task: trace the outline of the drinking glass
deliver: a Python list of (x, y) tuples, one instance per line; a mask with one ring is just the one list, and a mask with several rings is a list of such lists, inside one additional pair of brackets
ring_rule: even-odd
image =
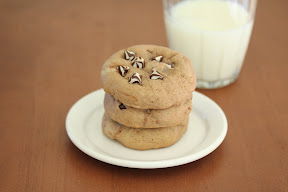
[(240, 71), (245, 57), (251, 34), (254, 22), (257, 0), (163, 0), (165, 24), (169, 47), (186, 55), (192, 62), (197, 79), (197, 88), (203, 88), (210, 89), (222, 87), (230, 84), (236, 80)]

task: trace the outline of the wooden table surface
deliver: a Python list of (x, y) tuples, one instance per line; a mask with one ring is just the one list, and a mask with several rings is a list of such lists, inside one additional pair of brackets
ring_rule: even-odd
[(193, 163), (171, 168), (147, 170), (125, 168), (107, 164), (87, 156), (72, 144), (65, 131), (65, 120), (68, 110), (80, 97), (101, 87), (100, 76), (101, 65), (115, 51), (136, 44), (155, 44), (167, 46), (162, 11), (162, 1), (158, 0), (135, 1), (101, 0), (96, 1), (90, 0), (77, 1), (61, 0), (0, 0), (0, 188), (1, 192), (35, 191), (39, 192), (70, 191), (191, 191), (288, 191), (288, 41), (288, 1), (284, 0), (275, 1), (267, 0), (259, 0), (255, 25), (246, 59), (239, 79), (233, 84), (227, 87), (215, 90), (198, 90), (216, 101), (226, 113), (229, 130), (226, 138), (219, 148), (206, 157)]

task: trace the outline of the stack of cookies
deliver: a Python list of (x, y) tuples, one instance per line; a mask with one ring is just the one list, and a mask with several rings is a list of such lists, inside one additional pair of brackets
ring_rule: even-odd
[(101, 75), (104, 91), (106, 92), (104, 101), (105, 113), (103, 117), (102, 125), (103, 133), (111, 139), (115, 139), (123, 145), (129, 148), (140, 150), (152, 149), (166, 147), (175, 143), (180, 139), (187, 129), (189, 114), (192, 107), (192, 93), (196, 87), (196, 78), (191, 63), (184, 55), (169, 48), (151, 45), (138, 45), (117, 52), (108, 59), (104, 64), (102, 68)]

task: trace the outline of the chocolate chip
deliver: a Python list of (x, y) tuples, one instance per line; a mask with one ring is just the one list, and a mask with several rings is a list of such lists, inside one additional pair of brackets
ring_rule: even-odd
[(131, 62), (135, 57), (137, 55), (133, 52), (132, 51), (124, 50), (124, 57), (126, 60), (130, 60)]
[(174, 64), (169, 64), (165, 63), (167, 67), (171, 69), (174, 68)]
[(162, 80), (163, 80), (163, 78), (160, 73), (156, 70), (153, 70), (153, 71), (150, 76), (150, 79), (155, 80), (159, 79)]
[(133, 73), (129, 78), (128, 82), (131, 84), (135, 84), (136, 83), (140, 85), (142, 81), (141, 79), (141, 75), (138, 73)]
[[(158, 62), (162, 62), (164, 57), (162, 56), (158, 56), (151, 59), (154, 60)], [(171, 69), (174, 68), (174, 64), (170, 64), (164, 63), (168, 66), (167, 67)]]
[(122, 103), (119, 105), (119, 107), (121, 110), (126, 109), (127, 109), (125, 105)]
[(117, 69), (121, 76), (123, 77), (128, 73), (129, 67), (127, 66), (117, 66)]
[(156, 60), (158, 62), (162, 62), (163, 60), (163, 56), (158, 56), (156, 57), (151, 60)]
[(132, 66), (135, 67), (140, 68), (144, 68), (145, 67), (145, 63), (144, 58), (138, 57), (137, 57), (132, 61)]

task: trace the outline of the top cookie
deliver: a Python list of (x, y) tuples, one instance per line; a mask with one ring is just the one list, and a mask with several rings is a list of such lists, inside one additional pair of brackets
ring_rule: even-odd
[(113, 97), (126, 105), (136, 108), (147, 109), (164, 109), (180, 103), (191, 98), (191, 93), (196, 89), (196, 79), (191, 62), (182, 54), (168, 48), (154, 45), (137, 45), (117, 52), (110, 57), (104, 64), (102, 68), (101, 75), (104, 91), (114, 96)]

